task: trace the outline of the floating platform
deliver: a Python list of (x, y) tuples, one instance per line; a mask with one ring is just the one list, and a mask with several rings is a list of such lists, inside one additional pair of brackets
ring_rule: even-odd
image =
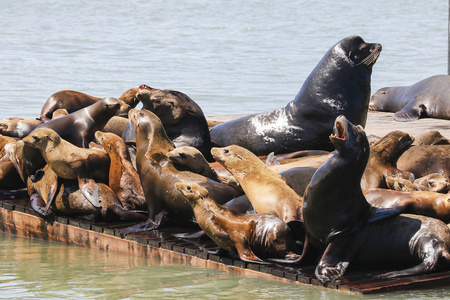
[[(223, 257), (207, 253), (218, 249), (214, 242), (208, 239), (202, 240), (197, 239), (191, 240), (174, 237), (174, 233), (193, 233), (199, 229), (194, 227), (190, 228), (164, 227), (159, 230), (130, 234), (122, 234), (123, 229), (137, 223), (104, 223), (57, 216), (50, 216), (44, 220), (30, 207), (29, 199), (0, 200), (0, 232), (60, 242), (88, 247), (96, 249), (146, 257), (155, 257), (169, 263), (178, 262), (200, 267), (221, 269), (228, 268), (239, 274), (257, 274), (275, 279), (288, 281), (292, 283), (320, 286), (330, 289), (361, 294), (385, 293), (393, 291), (444, 286), (450, 284), (450, 271), (436, 273), (399, 279), (380, 279), (376, 276), (389, 270), (372, 272), (348, 271), (344, 277), (335, 282), (323, 285), (315, 278), (314, 273), (315, 266), (292, 266), (280, 264), (273, 264), (263, 265), (243, 262), (236, 256)], [(20, 192), (19, 196), (25, 196), (26, 192)]]

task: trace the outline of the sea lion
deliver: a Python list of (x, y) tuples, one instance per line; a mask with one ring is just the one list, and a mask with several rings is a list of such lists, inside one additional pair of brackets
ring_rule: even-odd
[(78, 147), (64, 140), (53, 130), (49, 128), (39, 128), (32, 132), (30, 135), (23, 139), (25, 145), (38, 149), (46, 162), (58, 176), (64, 179), (77, 179), (81, 191), (86, 198), (96, 207), (100, 207), (100, 203), (99, 190), (96, 181), (104, 183), (108, 183), (108, 178), (110, 162), (109, 156), (105, 152), (93, 149), (86, 149)]
[(65, 109), (59, 109), (55, 110), (52, 114), (52, 118), (51, 118), (52, 120), (60, 117), (68, 115), (70, 113)]
[(386, 87), (380, 89), (371, 97), (369, 109), (379, 111), (396, 112), (393, 116), (396, 121), (413, 121), (422, 117), (426, 117), (442, 119), (450, 119), (450, 97), (448, 96), (450, 92), (450, 75), (436, 75), (422, 80), (410, 86)]
[(450, 140), (442, 135), (439, 131), (430, 131), (414, 136), (414, 141), (412, 145), (446, 145), (450, 144)]
[[(63, 139), (79, 147), (88, 148), (91, 141), (93, 140), (95, 132), (102, 129), (112, 116), (114, 116), (120, 107), (119, 100), (109, 97), (100, 100), (89, 106), (62, 117), (52, 120), (46, 122), (35, 129), (46, 128), (53, 129)], [(45, 162), (39, 150), (25, 144), (23, 154), (27, 176), (30, 176), (33, 181), (38, 174), (38, 170), (44, 166)]]
[(371, 146), (369, 159), (361, 180), (361, 186), (363, 190), (373, 188), (386, 188), (386, 177), (396, 177), (406, 179), (412, 182), (414, 179), (414, 174), (403, 169), (397, 166), (397, 169), (394, 165), (396, 160), (413, 142), (413, 138), (408, 134), (401, 131), (394, 131), (389, 133), (373, 144)]
[(123, 136), (122, 135), (129, 122), (128, 118), (117, 116), (113, 116), (106, 124), (102, 130), (100, 131), (106, 132), (110, 132), (115, 134), (119, 136)]
[[(91, 105), (102, 99), (102, 98), (90, 96), (84, 93), (70, 90), (64, 90), (53, 94), (46, 101), (41, 111), (40, 120), (44, 122), (51, 120), (53, 112), (58, 109), (66, 109), (70, 113), (71, 113)], [(118, 115), (123, 115), (127, 116), (129, 109), (135, 107), (139, 101), (137, 100), (136, 95), (138, 88), (131, 88), (119, 97), (120, 103), (120, 110), (117, 111)]]
[(173, 144), (168, 137), (159, 118), (151, 112), (145, 109), (139, 110), (132, 109), (129, 113), (129, 117), (134, 126), (136, 134), (136, 164), (147, 203), (149, 218), (148, 222), (130, 230), (144, 230), (158, 227), (165, 212), (174, 216), (176, 220), (182, 222), (190, 219), (193, 215), (192, 209), (181, 194), (175, 190), (174, 185), (177, 182), (196, 182), (207, 189), (214, 200), (220, 204), (222, 204), (235, 197), (235, 189), (195, 173), (187, 171), (179, 171), (167, 157), (167, 153), (175, 148)]
[(413, 173), (418, 178), (434, 173), (438, 173), (446, 178), (450, 178), (450, 145), (417, 145), (410, 148), (400, 155), (397, 161), (397, 168)]
[[(99, 192), (99, 197), (102, 203), (101, 207), (95, 207), (86, 199), (79, 189), (77, 180), (58, 179), (58, 177), (47, 164), (44, 168), (44, 174), (41, 179), (36, 182), (28, 181), (28, 191), (32, 208), (42, 216), (46, 217), (49, 213), (47, 205), (51, 200), (51, 210), (58, 215), (73, 216), (82, 217), (86, 219), (99, 219), (100, 216), (103, 221), (121, 220), (126, 221), (139, 221), (147, 219), (144, 214), (133, 211), (128, 211), (123, 208), (113, 191), (107, 185), (100, 183), (98, 184)], [(49, 195), (54, 195), (54, 199), (49, 200)], [(60, 181), (59, 187), (54, 183)], [(56, 191), (51, 190), (56, 188)]]
[(364, 191), (364, 196), (369, 203), (375, 207), (380, 208), (389, 208), (398, 207), (404, 213), (421, 215), (436, 218), (446, 223), (450, 223), (450, 194), (444, 194), (436, 192), (422, 191), (415, 191), (409, 192), (397, 191), (386, 189), (372, 189)]
[(448, 193), (450, 186), (447, 178), (437, 173), (433, 173), (428, 175), (415, 179), (413, 183), (407, 180), (401, 178), (387, 177), (386, 182), (389, 189), (406, 192), (419, 191), (427, 191), (443, 193)]
[(232, 252), (237, 252), (242, 261), (257, 263), (264, 263), (261, 258), (280, 258), (287, 262), (294, 260), (299, 256), (293, 253), (296, 249), (293, 236), (287, 224), (279, 218), (273, 215), (267, 214), (246, 215), (242, 214), (238, 214), (224, 206), (217, 204), (209, 195), (208, 190), (193, 182), (176, 182), (175, 187), (184, 197), (192, 207), (198, 224), (201, 228), (221, 249)]
[(146, 209), (146, 202), (143, 189), (139, 177), (140, 176), (127, 158), (128, 154), (126, 145), (122, 138), (112, 133), (105, 133), (98, 130), (95, 134), (96, 139), (106, 151), (110, 158), (109, 177), (109, 186), (115, 193), (125, 209)]
[(5, 145), (4, 148), (5, 155), (10, 159), (17, 171), (20, 177), (24, 183), (28, 182), (25, 175), (26, 173), (24, 164), (23, 153), (24, 142), (22, 140), (18, 140), (16, 141), (10, 142)]
[(17, 117), (10, 117), (4, 119), (0, 121), (0, 134), (6, 136), (14, 137), (22, 139), (26, 136), (37, 127), (42, 124), (42, 121), (34, 119), (25, 118)]
[(360, 36), (350, 36), (340, 41), (331, 48), (325, 55), (305, 81), (295, 99), (282, 108), (271, 112), (256, 114), (225, 122), (214, 127), (210, 131), (212, 141), (221, 146), (226, 146), (235, 144), (248, 149), (257, 155), (266, 155), (271, 152), (280, 153), (311, 149), (320, 150), (333, 150), (332, 146), (328, 139), (329, 132), (336, 117), (343, 114), (353, 123), (365, 126), (370, 95), (370, 84), (372, 68), (380, 54), (382, 48), (380, 44), (367, 44)]
[(7, 156), (0, 157), (0, 190), (15, 190), (23, 188), (26, 186), (16, 169), (13, 163)]
[(171, 90), (162, 90), (150, 87), (145, 85), (141, 85), (137, 95), (142, 104), (144, 109), (151, 111), (159, 117), (169, 138), (174, 143), (176, 147), (185, 146), (191, 146), (198, 149), (208, 161), (213, 161), (210, 153), (211, 145), (211, 140), (207, 122), (202, 110), (192, 99), (182, 92)]
[(436, 219), (422, 216), (406, 215), (397, 216), (400, 210), (396, 209), (388, 210), (375, 209), (366, 200), (361, 189), (360, 181), (369, 157), (369, 144), (362, 127), (353, 125), (342, 116), (337, 118), (330, 139), (336, 147), (335, 155), (316, 171), (304, 195), (303, 218), (306, 235), (306, 243), (299, 263), (304, 263), (308, 260), (310, 251), (314, 248), (319, 249), (318, 253), (323, 253), (314, 273), (321, 283), (325, 283), (335, 280), (342, 276), (350, 265), (358, 267), (377, 266), (377, 267), (410, 266), (419, 263), (415, 266), (404, 270), (385, 273), (380, 276), (388, 278), (420, 274), (433, 271), (442, 257), (450, 263), (450, 230), (445, 223)]
[(285, 180), (278, 174), (270, 169), (254, 154), (245, 148), (235, 145), (231, 145), (223, 148), (212, 147), (211, 152), (213, 157), (229, 171), (232, 173), (233, 177), (237, 180), (252, 204), (257, 213), (274, 215), (286, 222), (297, 220), (302, 220), (301, 214), (302, 198), (291, 188), (287, 185)]

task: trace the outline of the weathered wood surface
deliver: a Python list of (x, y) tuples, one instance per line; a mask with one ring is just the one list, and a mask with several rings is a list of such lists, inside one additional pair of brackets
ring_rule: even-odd
[(350, 271), (342, 278), (335, 282), (323, 286), (314, 276), (314, 266), (289, 266), (277, 264), (262, 265), (242, 262), (237, 256), (222, 257), (208, 253), (209, 250), (217, 250), (217, 246), (211, 240), (189, 240), (176, 238), (171, 234), (183, 232), (195, 232), (198, 228), (185, 228), (169, 227), (137, 234), (121, 234), (122, 229), (134, 223), (104, 223), (87, 221), (63, 217), (51, 217), (45, 220), (38, 216), (31, 208), (27, 199), (20, 200), (0, 200), (0, 231), (21, 236), (38, 238), (94, 248), (99, 250), (110, 251), (159, 259), (166, 264), (178, 263), (207, 268), (214, 268), (231, 270), (236, 273), (266, 276), (279, 280), (286, 280), (293, 283), (315, 285), (337, 290), (362, 294), (377, 293), (409, 289), (424, 288), (447, 285), (450, 283), (450, 271), (397, 279), (378, 279), (376, 275), (386, 272), (386, 270), (373, 272)]

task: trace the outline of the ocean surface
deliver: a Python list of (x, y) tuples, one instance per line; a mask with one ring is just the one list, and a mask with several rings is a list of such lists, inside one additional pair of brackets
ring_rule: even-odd
[[(249, 113), (268, 111), (284, 106), (294, 98), (304, 81), (329, 48), (347, 36), (357, 34), (367, 41), (381, 43), (384, 49), (373, 69), (372, 92), (384, 86), (410, 85), (429, 76), (447, 73), (448, 37), (448, 1), (439, 0), (417, 1), (406, 0), (352, 1), (310, 1), (290, 0), (266, 1), (208, 0), (96, 1), (0, 0), (0, 119), (13, 116), (36, 118), (47, 98), (60, 90), (71, 89), (99, 97), (118, 97), (126, 90), (144, 83), (155, 88), (180, 90), (198, 103), (206, 115)], [(241, 277), (215, 270), (207, 270), (184, 266), (167, 266), (151, 261), (54, 243), (0, 235), (0, 297), (61, 299), (66, 298), (130, 299), (155, 297), (225, 299), (254, 298), (301, 299), (338, 299), (349, 295), (254, 277)], [(378, 295), (374, 299), (415, 299), (450, 298), (449, 288)]]

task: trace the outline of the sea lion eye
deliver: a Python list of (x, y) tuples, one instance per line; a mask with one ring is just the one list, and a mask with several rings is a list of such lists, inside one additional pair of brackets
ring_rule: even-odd
[(224, 153), (227, 154), (229, 153), (229, 149), (224, 149)]
[(185, 158), (188, 156), (184, 153), (181, 153), (179, 154), (181, 158)]
[(191, 191), (191, 186), (187, 185), (189, 186), (186, 186), (186, 189), (189, 191)]

